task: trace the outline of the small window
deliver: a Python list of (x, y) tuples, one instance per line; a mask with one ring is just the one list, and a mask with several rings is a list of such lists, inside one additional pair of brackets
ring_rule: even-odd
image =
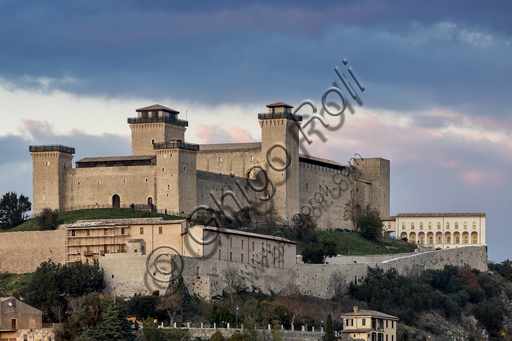
[(104, 229), (104, 235), (108, 235), (108, 230), (106, 229)]
[(148, 183), (148, 179), (146, 177), (145, 182)]
[(219, 162), (222, 162), (222, 157), (219, 157)]
[(126, 184), (126, 179), (124, 179), (123, 182), (123, 184)]
[(72, 234), (72, 236), (75, 236), (75, 231), (73, 229)]
[(275, 245), (274, 244), (273, 251), (273, 255), (275, 255), (275, 251), (276, 251)]
[(306, 190), (308, 190), (308, 183), (305, 184)]
[(241, 263), (245, 262), (244, 261), (244, 256), (245, 255), (241, 254)]
[(423, 229), (423, 224), (424, 223), (420, 222), (420, 229)]
[(90, 236), (90, 230), (87, 230), (87, 236)]
[(386, 328), (388, 328), (388, 322), (390, 321), (386, 320)]
[(140, 229), (140, 235), (143, 235), (144, 233), (144, 229), (142, 226)]
[(477, 236), (473, 236), (473, 244), (476, 244), (477, 242)]
[(402, 224), (402, 229), (406, 229), (406, 224), (404, 221)]
[(232, 261), (232, 252), (230, 252), (230, 261)]
[(474, 230), (475, 228), (476, 230), (477, 225), (476, 222), (473, 222), (472, 226)]
[(155, 139), (152, 139), (151, 142), (152, 145), (156, 144), (155, 143)]
[[(77, 182), (77, 185), (80, 186), (80, 182)], [(43, 188), (44, 190), (44, 185)]]
[(414, 229), (414, 225), (415, 226), (413, 221), (411, 224), (411, 229)]
[(161, 171), (164, 172), (165, 172), (165, 168), (162, 168)]
[(432, 230), (432, 224), (430, 221), (428, 225), (430, 230), (431, 228)]
[(439, 221), (437, 224), (437, 229), (441, 229), (441, 224)]
[(243, 250), (244, 244), (244, 240), (241, 240), (241, 247)]
[(262, 243), (262, 252), (265, 252), (264, 243)]
[(99, 179), (97, 182), (98, 185), (102, 183), (101, 182)]
[(456, 222), (455, 225), (455, 229), (458, 229), (458, 222)]
[(464, 238), (464, 243), (467, 244), (468, 242), (468, 238), (466, 235)]
[(366, 326), (366, 320), (364, 317), (362, 320), (362, 326)]
[(121, 230), (121, 234), (124, 235), (125, 234), (125, 230), (123, 227)]
[(159, 234), (162, 234), (162, 227), (159, 227)]
[(222, 236), (219, 236), (219, 247), (221, 244), (221, 240)]
[(464, 222), (464, 229), (467, 229), (467, 225), (468, 227), (467, 223), (468, 222)]
[(276, 259), (274, 259), (274, 269), (276, 266)]
[(167, 199), (169, 197), (169, 193), (167, 193), (166, 195)]
[(186, 172), (186, 166), (183, 166), (183, 172)]
[(169, 183), (167, 186), (167, 190), (170, 191), (171, 190), (171, 186)]
[(448, 221), (446, 224), (446, 229), (449, 229), (450, 228), (450, 224)]
[(221, 250), (219, 250), (219, 259), (223, 258), (221, 256)]
[(255, 249), (255, 245), (253, 241), (252, 243), (252, 251), (256, 250)]
[(446, 239), (446, 243), (449, 244), (451, 243), (451, 237), (447, 237)]
[(48, 161), (46, 161), (46, 166), (50, 166), (50, 162)]

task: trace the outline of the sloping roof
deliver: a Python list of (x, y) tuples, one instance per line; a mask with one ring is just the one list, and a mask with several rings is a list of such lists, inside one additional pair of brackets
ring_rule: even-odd
[(481, 217), (485, 217), (487, 213), (483, 212), (453, 212), (451, 213), (399, 213), (395, 216), (398, 217), (463, 217), (470, 216)]
[(157, 104), (149, 106), (137, 109), (136, 108), (136, 112), (151, 111), (164, 111), (174, 113), (179, 113), (179, 112), (173, 109)]
[(76, 161), (76, 163), (87, 162), (111, 162), (132, 161), (143, 161), (150, 160), (157, 157), (155, 156), (157, 155), (139, 155), (135, 156), (125, 156), (103, 157), (87, 157), (82, 159), (78, 161)]
[(268, 104), (267, 106), (268, 108), (277, 107), (282, 107), (293, 108), (293, 106), (286, 104), (282, 102), (275, 102), (277, 103)]
[(399, 318), (398, 317), (386, 314), (381, 312), (370, 310), (357, 310), (357, 312), (351, 312), (341, 315), (342, 318), (358, 316), (369, 316), (377, 318), (386, 319), (397, 320), (398, 322)]
[(343, 165), (337, 162), (321, 158), (303, 154), (299, 154), (299, 161), (303, 162), (307, 162), (310, 161), (310, 163), (319, 164), (325, 164), (325, 166), (329, 166), (344, 167), (348, 167), (347, 165)]
[[(271, 239), (279, 241), (288, 243), (297, 244), (297, 242), (284, 238), (276, 236), (254, 233), (231, 229), (208, 226), (196, 225), (199, 227), (205, 230), (212, 231), (216, 231), (222, 233), (237, 235), (243, 235), (248, 236), (265, 239)], [(186, 231), (185, 233), (181, 233), (183, 234), (187, 233)]]

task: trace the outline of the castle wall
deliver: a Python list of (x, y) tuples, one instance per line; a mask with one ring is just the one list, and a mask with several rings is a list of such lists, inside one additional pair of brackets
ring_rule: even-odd
[(104, 167), (82, 168), (66, 169), (64, 174), (65, 176), (65, 198), (63, 206), (65, 210), (79, 209), (80, 206), (108, 205), (112, 205), (112, 198), (116, 193), (120, 198), (120, 206), (127, 206), (132, 204), (148, 204), (148, 198), (152, 198), (153, 204), (157, 204), (156, 199), (156, 173), (158, 166), (123, 166), (121, 167)]
[[(340, 272), (345, 280), (347, 285), (354, 280), (360, 282), (365, 278), (368, 267), (378, 266), (385, 270), (395, 268), (402, 274), (421, 269), (441, 269), (446, 265), (468, 266), (483, 271), (487, 271), (487, 246), (476, 246), (461, 248), (427, 252), (404, 256), (398, 255), (393, 259), (375, 263), (337, 264), (326, 264), (322, 265), (314, 264), (297, 265), (288, 269), (281, 269), (262, 267), (252, 267), (248, 264), (243, 264), (213, 259), (204, 259), (183, 257), (183, 268), (182, 275), (190, 292), (204, 295), (205, 290), (209, 291), (211, 297), (221, 294), (227, 287), (225, 274), (233, 268), (249, 290), (261, 292), (268, 294), (277, 293), (288, 283), (293, 283), (297, 285), (302, 293), (323, 298), (330, 298), (333, 292), (329, 287), (329, 281), (333, 273)], [(146, 273), (146, 257), (126, 254), (105, 255), (100, 260), (100, 264), (105, 271), (107, 286), (106, 292), (111, 295), (132, 296), (136, 293), (150, 294), (155, 290), (166, 290), (167, 284), (155, 281)], [(210, 281), (197, 281), (203, 276), (207, 276)], [(204, 284), (208, 289), (200, 287)]]
[(60, 263), (64, 264), (66, 260), (65, 255), (66, 229), (59, 229), (52, 231), (16, 232), (7, 232), (1, 234), (0, 249), (0, 272), (14, 273), (21, 274), (35, 271), (41, 263), (50, 259), (55, 263)]
[(262, 165), (261, 152), (261, 143), (237, 143), (233, 144), (200, 145), (200, 149), (197, 155), (197, 170), (200, 170), (208, 172), (231, 175), (242, 178), (246, 176), (246, 172), (252, 167), (256, 165)]
[[(382, 158), (370, 158), (360, 159), (358, 158), (353, 160), (353, 164), (357, 171), (354, 177), (355, 179), (359, 179), (371, 183), (371, 192), (369, 195), (371, 207), (376, 208), (381, 214), (381, 216), (389, 216), (390, 212), (390, 161)], [(365, 192), (369, 189), (365, 188)]]

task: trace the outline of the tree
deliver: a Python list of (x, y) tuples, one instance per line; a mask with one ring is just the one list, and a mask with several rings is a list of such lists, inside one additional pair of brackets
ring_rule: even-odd
[(128, 301), (128, 308), (130, 315), (135, 316), (138, 318), (145, 318), (150, 317), (155, 315), (155, 308), (158, 298), (157, 296), (135, 296)]
[(333, 341), (335, 340), (334, 335), (334, 330), (333, 323), (332, 319), (331, 314), (328, 314), (326, 324), (325, 337), (324, 341)]
[(130, 323), (126, 318), (126, 313), (122, 307), (118, 305), (112, 300), (106, 300), (101, 314), (101, 321), (96, 328), (89, 328), (83, 333), (96, 341), (110, 340), (127, 341), (134, 340), (134, 335), (131, 331), (131, 327)]
[(233, 295), (242, 292), (246, 289), (245, 282), (245, 280), (238, 274), (239, 270), (235, 268), (228, 268), (230, 269), (226, 270), (224, 274), (229, 292), (231, 304), (233, 304)]
[(325, 255), (325, 251), (321, 244), (319, 243), (313, 243), (308, 245), (303, 249), (301, 253), (302, 255), (302, 259), (304, 263), (318, 264), (322, 264), (324, 261)]
[(378, 238), (382, 236), (382, 221), (380, 217), (380, 213), (374, 209), (367, 208), (361, 212), (361, 213), (357, 218), (357, 225), (359, 230), (364, 238), (369, 240), (373, 240)]
[(52, 210), (49, 208), (44, 208), (42, 212), (36, 217), (39, 227), (40, 230), (54, 230), (57, 228), (58, 224), (58, 217), (59, 213), (58, 209)]
[(340, 271), (336, 271), (330, 274), (328, 285), (328, 291), (333, 294), (332, 295), (332, 299), (336, 301), (341, 300), (344, 295), (347, 291), (347, 285), (345, 279), (343, 275)]
[(149, 318), (144, 322), (142, 331), (143, 335), (143, 340), (146, 341), (165, 341), (166, 339), (161, 329), (159, 329), (157, 325), (152, 318)]
[(234, 333), (229, 339), (228, 341), (245, 341), (245, 340), (242, 334), (240, 333)]
[(74, 297), (79, 297), (94, 292), (101, 292), (105, 287), (104, 270), (100, 268), (98, 260), (94, 260), (93, 264), (77, 262), (68, 263), (60, 268), (58, 275), (60, 285), (59, 285), (61, 293), (67, 298)]
[(344, 220), (349, 221), (351, 222), (354, 229), (357, 233), (359, 231), (358, 224), (358, 219), (360, 215), (360, 206), (353, 198), (345, 203), (344, 214)]
[(215, 334), (214, 332), (210, 338), (210, 341), (225, 341), (225, 339), (221, 332), (220, 331), (216, 331)]
[(158, 298), (156, 306), (156, 310), (162, 310), (166, 312), (169, 317), (171, 327), (174, 322), (174, 318), (176, 314), (181, 308), (183, 304), (184, 300), (184, 294), (179, 290), (175, 290), (170, 293), (166, 295), (162, 296)]
[(14, 227), (22, 223), (26, 218), (25, 212), (29, 211), (31, 208), (31, 203), (29, 200), (29, 198), (21, 194), (18, 198), (16, 192), (8, 192), (3, 195), (0, 201), (0, 229), (6, 229)]

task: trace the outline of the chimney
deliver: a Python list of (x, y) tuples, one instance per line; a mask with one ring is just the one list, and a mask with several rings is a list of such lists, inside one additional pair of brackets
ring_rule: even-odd
[(355, 306), (353, 308), (355, 314), (357, 314), (358, 310), (358, 308), (359, 307)]

